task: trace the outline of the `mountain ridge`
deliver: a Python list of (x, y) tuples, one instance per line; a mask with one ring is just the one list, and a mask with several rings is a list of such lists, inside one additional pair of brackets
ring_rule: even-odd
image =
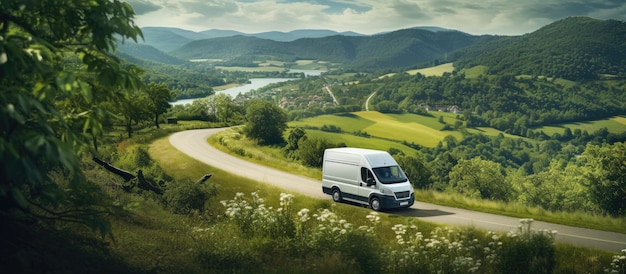
[[(198, 39), (208, 35), (175, 28), (161, 29), (147, 29), (146, 45), (155, 40), (150, 34), (167, 34), (159, 43), (169, 46), (170, 52), (155, 45), (149, 44), (166, 54), (182, 60), (199, 59), (224, 59), (224, 65), (239, 66), (255, 66), (255, 62), (270, 59), (291, 62), (301, 59), (309, 59), (329, 61), (348, 68), (370, 71), (380, 69), (395, 70), (453, 61), (457, 69), (468, 68), (479, 65), (488, 67), (488, 73), (495, 74), (542, 76), (569, 79), (595, 79), (601, 77), (626, 77), (626, 23), (615, 20), (600, 20), (587, 17), (568, 17), (549, 24), (531, 33), (515, 36), (472, 35), (458, 31), (434, 27), (418, 27), (374, 35), (345, 35), (337, 34), (320, 38), (306, 37), (287, 42), (246, 35), (231, 31), (213, 30), (214, 35), (234, 35), (216, 38)], [(291, 31), (291, 35), (310, 36), (321, 36), (334, 33), (324, 30)], [(155, 56), (162, 60), (168, 60), (163, 56)], [(152, 50), (147, 50), (142, 53), (157, 52)], [(140, 57), (150, 59), (149, 55)], [(270, 36), (279, 32), (267, 34)]]
[(442, 57), (445, 53), (453, 51), (469, 45), (479, 37), (455, 31), (445, 32), (435, 32), (418, 29), (404, 29), (388, 33), (371, 36), (351, 36), (337, 35), (320, 38), (303, 38), (289, 42), (280, 42), (272, 40), (245, 36), (235, 36), (192, 41), (169, 53), (181, 59), (225, 59), (252, 58), (264, 56), (274, 56), (285, 61), (291, 61), (301, 59), (310, 59), (325, 60), (345, 64), (349, 66), (371, 66), (381, 68), (393, 66), (410, 66), (417, 63), (426, 62)]

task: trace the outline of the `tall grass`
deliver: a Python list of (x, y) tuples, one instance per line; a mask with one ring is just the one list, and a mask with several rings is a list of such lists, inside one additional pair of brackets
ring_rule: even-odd
[(424, 202), (449, 206), (514, 217), (523, 218), (532, 218), (543, 221), (568, 225), (622, 233), (626, 233), (626, 219), (622, 218), (615, 218), (608, 216), (600, 216), (591, 214), (584, 212), (554, 212), (546, 210), (540, 207), (530, 207), (521, 203), (517, 202), (490, 201), (478, 199), (472, 199), (457, 193), (442, 193), (431, 190), (420, 190), (415, 192), (415, 199)]

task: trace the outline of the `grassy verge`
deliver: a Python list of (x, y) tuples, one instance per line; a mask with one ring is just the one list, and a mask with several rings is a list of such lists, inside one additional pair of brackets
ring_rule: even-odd
[(536, 220), (572, 226), (622, 233), (626, 233), (626, 219), (622, 218), (615, 218), (603, 216), (591, 215), (584, 212), (551, 212), (538, 207), (531, 207), (518, 203), (509, 203), (471, 199), (459, 194), (449, 193), (443, 193), (427, 190), (416, 191), (416, 200), (424, 202), (490, 213), (521, 218), (532, 218)]

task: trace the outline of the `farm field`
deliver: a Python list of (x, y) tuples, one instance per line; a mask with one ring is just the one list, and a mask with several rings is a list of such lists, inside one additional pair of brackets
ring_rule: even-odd
[(411, 75), (415, 75), (419, 73), (425, 76), (442, 76), (445, 72), (451, 73), (455, 70), (454, 69), (453, 63), (445, 63), (447, 64), (443, 64), (436, 66), (421, 69), (411, 70), (407, 71), (407, 73)]
[(453, 122), (455, 115), (448, 113), (433, 113), (433, 117), (423, 116), (412, 114), (385, 114), (374, 111), (363, 111), (354, 113), (331, 115), (324, 115), (288, 123), (290, 127), (315, 127), (320, 128), (325, 125), (329, 126), (333, 125), (341, 128), (344, 133), (350, 133), (358, 131), (365, 131), (371, 136), (398, 142), (404, 141), (417, 144), (428, 147), (434, 147), (448, 135), (452, 135), (459, 140), (463, 138), (461, 132), (455, 131), (442, 131), (444, 125), (438, 122), (438, 117), (444, 115), (444, 120), (448, 123)]
[[(440, 65), (426, 68), (410, 70), (406, 71), (409, 75), (415, 75), (419, 73), (425, 76), (442, 76), (443, 74), (447, 72), (452, 73), (454, 70), (453, 63), (448, 63)], [(379, 78), (390, 77), (396, 74), (397, 73), (390, 73), (379, 77)]]
[(606, 119), (593, 121), (562, 124), (550, 126), (545, 126), (541, 127), (533, 128), (533, 130), (538, 131), (542, 131), (550, 136), (556, 133), (563, 134), (565, 128), (569, 128), (573, 131), (579, 129), (582, 131), (587, 131), (588, 133), (592, 133), (603, 128), (607, 128), (610, 133), (621, 133), (626, 131), (626, 116), (616, 116)]
[(307, 130), (307, 136), (314, 138), (322, 138), (334, 143), (345, 143), (347, 146), (381, 150), (387, 151), (391, 148), (397, 149), (401, 151), (406, 155), (414, 155), (416, 152), (416, 150), (410, 147), (393, 140), (389, 140), (377, 138), (371, 138), (356, 136), (351, 134), (339, 133), (326, 132), (318, 130)]
[(269, 66), (255, 67), (234, 67), (216, 66), (217, 69), (220, 69), (226, 71), (234, 71), (255, 72), (281, 72), (285, 70), (284, 68), (280, 67)]
[[(255, 61), (254, 63), (258, 65), (258, 67), (249, 67), (231, 66), (233, 67), (225, 66), (216, 66), (216, 68), (226, 71), (232, 71), (255, 72), (281, 72), (287, 70), (286, 63), (281, 61), (271, 60), (267, 60), (265, 61)], [(312, 60), (299, 60), (295, 62), (295, 65), (290, 67), (292, 69), (315, 70), (328, 70), (329, 62), (318, 61)], [(205, 61), (210, 59), (200, 59), (198, 60)]]

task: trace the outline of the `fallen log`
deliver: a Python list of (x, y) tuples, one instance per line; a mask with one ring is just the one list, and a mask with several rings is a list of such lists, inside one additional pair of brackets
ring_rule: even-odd
[(200, 178), (197, 182), (198, 184), (202, 184), (206, 182), (206, 181), (212, 177), (212, 174), (206, 174)]
[(96, 157), (93, 157), (93, 160), (100, 165), (109, 171), (121, 177), (127, 182), (135, 178), (136, 176), (126, 170), (120, 169), (109, 164)]
[(137, 176), (138, 180), (138, 187), (145, 190), (152, 191), (160, 195), (163, 194), (163, 190), (160, 188), (155, 186), (151, 183), (147, 181), (143, 175), (142, 170), (138, 170)]

